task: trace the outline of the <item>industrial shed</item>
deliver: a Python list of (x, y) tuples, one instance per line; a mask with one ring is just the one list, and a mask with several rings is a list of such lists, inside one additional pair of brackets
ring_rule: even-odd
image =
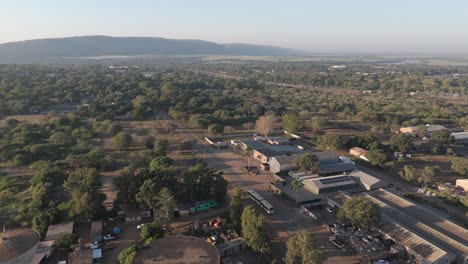
[(451, 135), (454, 139), (456, 144), (463, 144), (468, 143), (468, 131), (464, 131), (466, 132), (462, 132), (452, 133)]
[(342, 176), (335, 176), (325, 177), (313, 179), (309, 179), (304, 181), (305, 187), (315, 194), (319, 194), (328, 193), (340, 190), (354, 188), (356, 184), (350, 176), (346, 176), (340, 175)]
[(376, 178), (368, 174), (358, 170), (355, 170), (351, 172), (349, 176), (353, 177), (358, 184), (362, 187), (369, 191), (370, 190), (375, 190), (380, 188), (384, 188), (388, 187), (388, 183), (379, 179)]
[(293, 155), (291, 156), (285, 156), (273, 157), (269, 162), (270, 166), (270, 170), (274, 173), (283, 172), (285, 172), (298, 169), (298, 167), (293, 164), (293, 160), (297, 157), (297, 155)]

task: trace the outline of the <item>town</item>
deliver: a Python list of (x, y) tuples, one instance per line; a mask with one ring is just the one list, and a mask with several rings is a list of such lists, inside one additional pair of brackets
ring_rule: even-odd
[[(18, 111), (6, 100), (2, 123), (2, 174), (1, 179), (2, 263), (145, 263), (149, 259), (190, 263), (294, 263), (298, 259), (305, 263), (465, 263), (468, 255), (466, 222), (467, 212), (467, 134), (463, 116), (453, 125), (425, 124), (408, 117), (401, 125), (375, 130), (366, 119), (344, 118), (336, 113), (299, 108), (275, 115), (276, 107), (265, 104), (266, 111), (254, 120), (230, 103), (245, 97), (214, 95), (204, 99), (200, 94), (216, 92), (210, 87), (188, 90), (174, 80), (174, 74), (124, 66), (99, 66), (96, 80), (117, 78), (138, 83), (138, 89), (119, 88), (109, 94), (104, 90), (95, 95), (93, 90), (61, 104), (46, 101)], [(76, 80), (58, 72), (88, 71), (84, 68), (70, 69), (59, 67), (37, 72), (23, 69), (50, 85), (66, 79), (70, 83)], [(197, 82), (216, 82), (239, 87), (254, 85), (261, 87), (267, 85), (211, 76), (206, 73), (189, 71), (183, 74)], [(363, 93), (349, 96), (366, 100), (373, 94)], [(178, 101), (187, 96), (191, 98), (185, 108)], [(218, 108), (212, 100), (224, 100), (225, 107)], [(203, 113), (208, 104), (214, 114)], [(87, 99), (80, 104), (72, 103), (82, 97)], [(273, 89), (291, 89), (270, 84)], [(9, 66), (3, 66), (4, 75), (10, 71)], [(374, 126), (381, 126), (382, 121), (374, 121)], [(306, 252), (313, 252), (308, 261)], [(134, 93), (135, 99), (127, 100)]]
[(468, 1), (403, 0), (383, 1), (245, 1), (141, 1), (55, 1), (17, 0), (0, 3), (0, 195), (0, 264), (468, 264)]

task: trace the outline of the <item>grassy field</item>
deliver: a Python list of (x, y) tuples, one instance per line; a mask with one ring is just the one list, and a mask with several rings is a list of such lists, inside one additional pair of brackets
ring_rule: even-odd
[(10, 119), (15, 119), (19, 121), (24, 121), (32, 123), (39, 123), (52, 117), (48, 115), (44, 115), (38, 114), (36, 115), (12, 115), (6, 116), (1, 119), (0, 120), (0, 127), (2, 127), (6, 125), (6, 121)]

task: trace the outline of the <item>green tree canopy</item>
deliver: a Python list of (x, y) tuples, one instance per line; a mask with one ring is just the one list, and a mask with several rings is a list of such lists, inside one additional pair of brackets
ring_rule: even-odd
[(436, 131), (433, 133), (432, 134), (432, 139), (442, 144), (448, 145), (449, 144), (453, 144), (455, 140), (451, 135), (451, 133), (450, 131), (446, 129), (441, 129), (443, 130)]
[(451, 160), (451, 168), (454, 172), (458, 173), (463, 176), (467, 177), (468, 175), (468, 159), (461, 157), (456, 157)]
[(82, 220), (89, 220), (103, 205), (106, 196), (101, 192), (100, 187), (101, 189), (100, 174), (96, 169), (88, 168), (81, 168), (69, 174), (70, 175), (63, 185), (65, 189), (70, 196), (70, 200), (71, 210), (75, 216)]
[(351, 224), (355, 226), (363, 228), (368, 229), (374, 226), (378, 223), (380, 215), (377, 206), (370, 201), (364, 197), (352, 197), (354, 198), (347, 199), (339, 209), (337, 214), (337, 218), (342, 222)]
[(299, 234), (295, 234), (290, 237), (287, 242), (287, 252), (285, 258), (286, 264), (320, 264), (324, 263), (327, 257), (325, 253), (321, 249), (317, 247), (314, 241), (313, 233), (301, 233)]
[(299, 129), (299, 122), (298, 117), (294, 114), (284, 114), (282, 117), (282, 128), (290, 133), (296, 133)]
[(296, 157), (293, 161), (294, 165), (296, 165), (301, 171), (309, 173), (315, 173), (319, 171), (320, 169), (320, 165), (318, 161), (318, 158), (314, 155), (309, 153)]
[(365, 156), (369, 161), (372, 165), (377, 166), (384, 166), (384, 165), (387, 160), (387, 156), (383, 150), (379, 149), (370, 149), (365, 155)]
[(223, 133), (224, 131), (224, 126), (220, 124), (216, 123), (214, 124), (210, 124), (208, 127), (208, 133), (216, 135), (217, 134)]
[(125, 249), (119, 253), (118, 258), (119, 264), (132, 264), (135, 257), (136, 257), (137, 251), (137, 246), (135, 245), (125, 248)]
[(139, 191), (136, 195), (136, 200), (139, 204), (141, 207), (155, 210), (158, 206), (158, 197), (154, 194), (158, 193), (159, 189), (155, 181), (151, 179), (148, 179), (143, 182), (144, 183), (140, 186)]
[(323, 129), (327, 124), (327, 121), (323, 117), (315, 116), (311, 118), (310, 123), (310, 127), (315, 131), (319, 131)]
[(263, 228), (264, 224), (264, 219), (263, 215), (257, 216), (253, 207), (249, 205), (244, 208), (241, 218), (241, 223), (243, 236), (247, 244), (253, 251), (257, 252), (266, 253), (270, 252), (271, 245), (269, 240), (267, 237)]
[(392, 148), (394, 151), (407, 152), (413, 148), (413, 144), (412, 143), (413, 139), (411, 135), (409, 135), (402, 133), (399, 133), (392, 135), (390, 139), (390, 144)]
[(317, 143), (321, 148), (333, 150), (341, 149), (343, 146), (343, 144), (340, 137), (337, 135), (324, 135), (319, 137), (318, 136)]
[(157, 209), (154, 214), (155, 216), (155, 223), (169, 230), (174, 218), (174, 210), (176, 207), (176, 202), (174, 197), (171, 192), (167, 187), (162, 188), (157, 197)]
[(114, 146), (119, 149), (122, 150), (129, 147), (131, 145), (132, 141), (132, 136), (129, 134), (125, 132), (119, 132), (113, 139)]
[(241, 187), (236, 187), (230, 203), (230, 218), (233, 228), (238, 232), (240, 232), (241, 228), (241, 220), (243, 203), (242, 198), (242, 192), (240, 188)]
[(170, 158), (166, 156), (162, 156), (154, 159), (150, 162), (150, 170), (152, 171), (156, 171), (163, 170), (168, 168), (173, 164), (173, 160)]

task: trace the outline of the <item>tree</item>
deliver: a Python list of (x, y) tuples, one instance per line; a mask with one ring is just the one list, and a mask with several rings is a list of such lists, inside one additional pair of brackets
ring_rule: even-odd
[(61, 132), (57, 132), (53, 134), (52, 134), (49, 139), (49, 142), (53, 144), (66, 145), (72, 144), (73, 142), (73, 141), (67, 133)]
[[(250, 147), (245, 148), (247, 149), (242, 150), (240, 154), (242, 155), (240, 156), (246, 157), (247, 163), (247, 165), (250, 169), (250, 156), (252, 155), (253, 149)], [(240, 146), (239, 143), (238, 146)]]
[(288, 239), (287, 244), (287, 252), (285, 258), (286, 264), (320, 264), (324, 263), (327, 257), (325, 253), (321, 249), (317, 247), (314, 241), (313, 233), (301, 233), (299, 234), (295, 234)]
[(167, 187), (162, 188), (157, 197), (157, 208), (158, 208), (154, 214), (155, 216), (155, 222), (166, 230), (170, 230), (171, 225), (174, 217), (174, 211), (176, 207), (176, 202), (174, 197)]
[(46, 212), (40, 212), (34, 216), (32, 220), (32, 229), (38, 233), (39, 233), (40, 237), (43, 238), (45, 237), (48, 227), (50, 224), (50, 217), (48, 213)]
[(173, 160), (170, 158), (166, 156), (162, 156), (154, 159), (150, 162), (150, 170), (153, 171), (158, 171), (163, 170), (168, 168), (173, 164)]
[(325, 125), (326, 127), (327, 122), (324, 118), (316, 116), (313, 116), (310, 121), (310, 125), (313, 130), (314, 131), (318, 131), (322, 130)]
[(69, 174), (70, 175), (64, 184), (65, 191), (69, 194), (72, 214), (85, 221), (91, 219), (94, 214), (101, 208), (106, 196), (101, 191), (100, 173), (95, 169), (91, 168), (81, 168)]
[(190, 126), (194, 127), (195, 128), (201, 128), (203, 129), (207, 127), (209, 123), (209, 120), (202, 115), (200, 114), (194, 114), (190, 116), (189, 121)]
[(298, 198), (300, 190), (304, 187), (304, 183), (300, 180), (298, 179), (294, 179), (291, 184), (292, 189), (295, 191), (296, 191), (296, 205), (298, 202)]
[(158, 188), (155, 181), (151, 179), (148, 179), (143, 182), (144, 183), (140, 186), (139, 191), (136, 195), (136, 200), (140, 205), (141, 207), (151, 209), (155, 211), (158, 205), (158, 197), (154, 194), (158, 193)]
[(64, 249), (68, 251), (70, 251), (72, 250), (72, 246), (77, 244), (78, 242), (78, 237), (74, 234), (69, 234), (66, 234), (59, 237), (54, 241), (53, 247), (56, 249)]
[(241, 227), (241, 220), (243, 203), (242, 198), (242, 192), (240, 188), (241, 187), (236, 187), (230, 203), (230, 218), (232, 225), (233, 229), (240, 233)]
[(119, 253), (118, 258), (119, 264), (132, 264), (135, 257), (136, 257), (137, 251), (137, 246), (135, 245), (125, 248), (125, 249)]
[(299, 122), (298, 117), (294, 114), (284, 114), (282, 117), (282, 128), (290, 133), (295, 133), (298, 131), (299, 127)]
[(169, 146), (169, 141), (165, 139), (158, 139), (157, 141), (156, 139), (155, 152), (157, 156), (166, 156), (167, 154), (167, 150)]
[(413, 166), (409, 165), (404, 165), (402, 172), (401, 170), (399, 174), (405, 181), (410, 182), (414, 182), (417, 178), (417, 171)]
[(372, 165), (377, 166), (384, 166), (385, 163), (387, 159), (387, 157), (384, 151), (380, 149), (370, 149), (365, 155), (365, 156), (369, 161)]
[(270, 242), (265, 233), (263, 229), (264, 223), (264, 219), (263, 215), (257, 216), (253, 207), (249, 205), (244, 208), (241, 218), (241, 223), (243, 236), (247, 244), (253, 251), (263, 253), (268, 253), (270, 250)]
[(273, 131), (274, 125), (276, 121), (276, 117), (274, 115), (270, 114), (269, 115), (265, 115), (260, 117), (256, 122), (256, 131), (261, 134), (265, 136), (267, 136)]
[(354, 226), (360, 227), (365, 229), (369, 229), (377, 224), (379, 220), (379, 214), (377, 206), (370, 201), (366, 198), (361, 196), (362, 197), (354, 197), (346, 200), (343, 204), (339, 209), (337, 214), (337, 218), (342, 222), (351, 224)]
[(334, 150), (341, 149), (343, 146), (342, 142), (340, 137), (336, 135), (322, 135), (324, 136), (320, 136), (317, 141), (318, 145), (322, 147), (322, 148)]
[(150, 136), (148, 137), (146, 137), (144, 141), (145, 148), (150, 150), (154, 149), (155, 143), (155, 138)]
[(451, 160), (451, 169), (455, 172), (463, 176), (468, 176), (468, 159), (461, 157), (456, 157)]
[(145, 224), (145, 226), (141, 229), (140, 233), (140, 237), (143, 239), (157, 239), (163, 237), (164, 233), (164, 230), (158, 224), (154, 223), (148, 223), (150, 224)]
[(435, 175), (439, 172), (439, 168), (437, 167), (429, 166), (425, 166), (423, 169), (418, 172), (419, 176), (418, 179), (417, 179), (420, 184), (424, 184), (424, 187), (428, 186), (427, 185), (427, 183), (429, 183), (433, 181)]
[(432, 134), (432, 139), (438, 141), (439, 143), (447, 145), (452, 144), (456, 141), (455, 140), (453, 136), (451, 136), (451, 132), (450, 131), (446, 129), (441, 129), (443, 130), (436, 131), (433, 133)]
[(210, 124), (208, 127), (208, 133), (216, 135), (217, 134), (223, 133), (224, 129), (224, 126), (220, 124), (216, 124), (218, 123), (214, 124)]
[(413, 144), (412, 143), (413, 139), (412, 136), (402, 133), (391, 135), (390, 142), (391, 147), (394, 151), (407, 152), (413, 148)]
[(122, 150), (129, 147), (131, 145), (132, 141), (132, 136), (129, 134), (125, 132), (120, 132), (113, 138), (113, 142), (116, 148)]
[(319, 164), (317, 156), (316, 156), (312, 154), (308, 153), (297, 157), (293, 160), (293, 164), (298, 167), (302, 171), (308, 173), (315, 173), (319, 171), (320, 169), (320, 164)]

